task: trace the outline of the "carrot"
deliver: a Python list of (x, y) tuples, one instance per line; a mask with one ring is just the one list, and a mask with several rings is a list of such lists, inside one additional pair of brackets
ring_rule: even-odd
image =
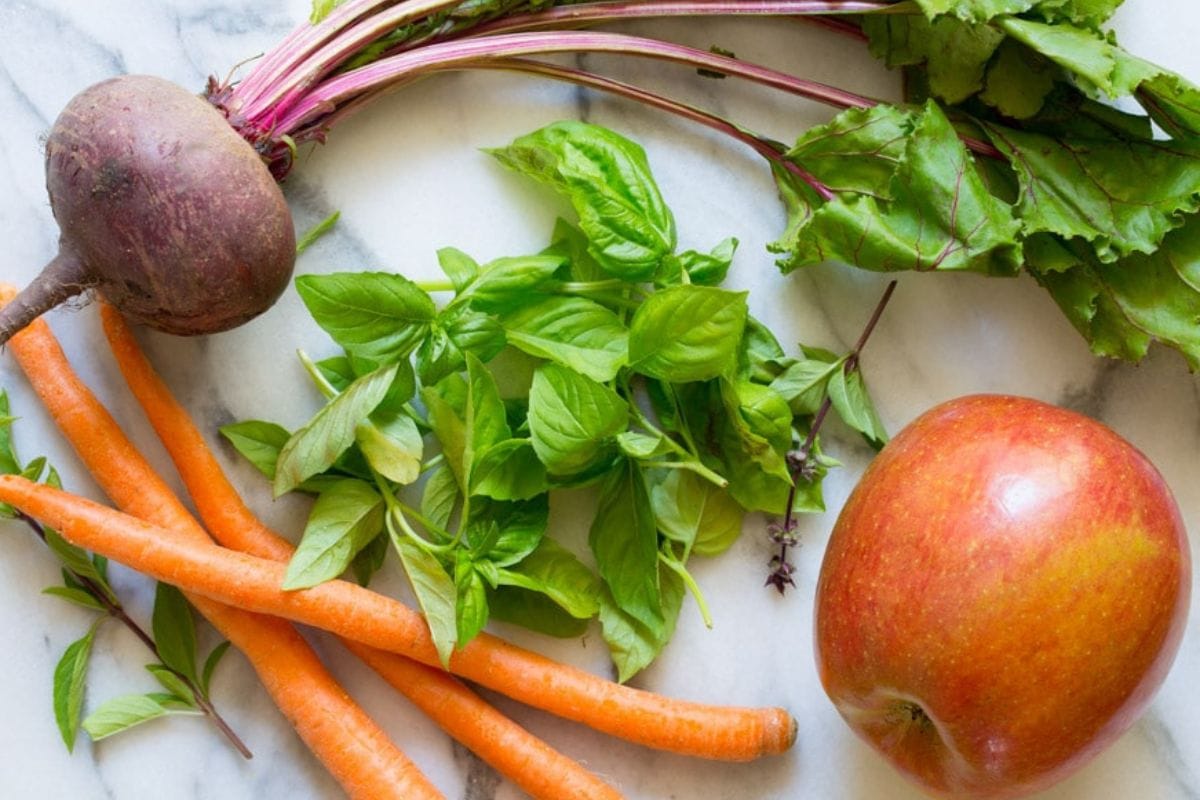
[[(303, 740), (351, 798), (442, 798), (441, 794), (328, 673), (312, 649), (291, 626), (280, 620), (248, 613), (200, 596), (188, 595), (195, 607), (249, 659), (270, 695)], [(78, 380), (45, 322), (38, 320), (8, 342), (24, 372), (34, 377), (34, 387), (55, 420), (106, 493), (123, 508), (171, 528), (161, 532), (162, 537), (210, 543), (204, 531), (152, 469), (89, 390)], [(0, 284), (0, 303), (9, 301), (14, 289)]]
[[(286, 565), (205, 543), (176, 537), (161, 528), (83, 498), (14, 476), (0, 476), (0, 502), (7, 502), (58, 530), (66, 539), (152, 577), (230, 605), (311, 625), (383, 650), (399, 653), (434, 666), (438, 657), (423, 617), (400, 602), (339, 579), (306, 590), (281, 591)], [(481, 634), (450, 658), (450, 671), (520, 701), (630, 741), (678, 753), (721, 760), (741, 761), (783, 752), (795, 742), (796, 722), (782, 709), (715, 706), (668, 698), (604, 680), (577, 668), (557, 663), (488, 634)]]
[[(615, 800), (622, 795), (587, 770), (510, 720), (456, 679), (441, 670), (343, 638), (343, 644), (450, 734), (536, 800), (578, 799)], [(151, 365), (119, 311), (107, 303), (101, 303), (101, 316), (105, 333), (122, 374), (171, 457), (209, 532), (224, 546), (275, 561), (288, 561), (294, 551), (292, 544), (262, 523), (236, 491), (192, 420)]]

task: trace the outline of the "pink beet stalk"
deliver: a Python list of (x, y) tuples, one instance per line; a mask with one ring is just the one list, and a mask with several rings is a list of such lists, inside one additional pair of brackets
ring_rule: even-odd
[(562, 53), (610, 53), (660, 59), (754, 81), (841, 108), (872, 107), (879, 101), (816, 82), (796, 78), (781, 72), (736, 59), (685, 46), (637, 36), (599, 32), (554, 31), (506, 34), (429, 45), (382, 59), (374, 63), (329, 79), (288, 106), (282, 104), (275, 122), (280, 132), (290, 133), (316, 121), (329, 110), (365, 92), (426, 73), (461, 68), (494, 59)]
[[(777, 164), (785, 164), (780, 148), (728, 121), (685, 104), (586, 71), (562, 69), (527, 60), (531, 56), (573, 53), (610, 53), (663, 60), (755, 82), (841, 109), (874, 107), (879, 101), (742, 60), (657, 39), (612, 33), (562, 29), (620, 20), (657, 17), (733, 16), (810, 17), (856, 31), (845, 15), (918, 13), (912, 2), (869, 2), (865, 0), (600, 0), (595, 2), (535, 3), (524, 0), (498, 0), (494, 5), (463, 9), (463, 0), (352, 0), (336, 7), (325, 19), (294, 32), (237, 86), (210, 86), (210, 100), (223, 109), (234, 127), (259, 150), (279, 178), (289, 171), (297, 143), (324, 139), (329, 127), (388, 90), (439, 71), (486, 68), (518, 69), (622, 95), (693, 120), (737, 138)], [(824, 199), (832, 196), (828, 189), (794, 164), (785, 168), (802, 178)], [(968, 139), (966, 144), (981, 155), (996, 156), (994, 147)]]
[(743, 143), (778, 167), (794, 175), (807, 184), (825, 201), (833, 200), (834, 194), (828, 187), (800, 165), (784, 157), (785, 149), (783, 145), (746, 130), (706, 111), (629, 84), (582, 70), (532, 60), (512, 59), (488, 63), (488, 68), (514, 70), (568, 82), (628, 98), (700, 124), (722, 133)]
[(914, 12), (913, 3), (861, 2), (816, 2), (780, 2), (776, 0), (654, 0), (639, 2), (627, 0), (610, 0), (602, 2), (567, 5), (529, 14), (506, 17), (478, 27), (473, 33), (480, 35), (594, 24), (604, 22), (654, 18), (709, 16), (783, 16), (814, 17), (849, 14), (905, 14)]
[[(298, 29), (274, 50), (237, 86), (210, 86), (210, 100), (224, 110), (232, 125), (257, 148), (280, 179), (290, 170), (298, 142), (323, 141), (329, 128), (388, 90), (440, 71), (487, 68), (515, 69), (614, 93), (672, 113), (726, 133), (803, 180), (823, 199), (832, 199), (831, 191), (799, 166), (784, 158), (782, 147), (715, 115), (645, 90), (589, 72), (530, 61), (528, 57), (570, 53), (607, 53), (663, 60), (755, 82), (840, 109), (873, 107), (877, 100), (746, 61), (661, 40), (615, 33), (562, 30), (605, 22), (651, 17), (760, 16), (809, 18), (861, 34), (848, 15), (920, 13), (913, 2), (870, 2), (866, 0), (609, 0), (540, 4), (519, 0), (499, 0), (492, 6), (464, 9), (462, 0), (351, 0), (338, 6), (320, 22)], [(964, 137), (965, 144), (979, 155), (998, 157), (994, 146)]]
[(437, 12), (459, 5), (462, 0), (417, 0), (396, 5), (354, 24), (332, 39), (327, 39), (321, 46), (308, 49), (309, 56), (300, 60), (303, 50), (297, 50), (286, 70), (274, 70), (273, 79), (251, 94), (247, 92), (234, 92), (240, 101), (235, 110), (247, 119), (269, 115), (274, 108), (289, 106), (289, 99), (302, 96), (305, 91), (383, 36), (399, 27)]

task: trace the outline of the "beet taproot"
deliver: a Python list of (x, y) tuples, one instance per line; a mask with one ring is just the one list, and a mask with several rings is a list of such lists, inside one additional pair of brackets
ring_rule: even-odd
[(72, 99), (59, 116), (46, 142), (46, 179), (52, 210), (60, 229), (60, 252), (39, 276), (0, 315), (0, 344), (46, 310), (93, 288), (130, 318), (161, 331), (186, 335), (213, 333), (237, 326), (269, 308), (287, 286), (295, 261), (295, 233), (284, 195), (257, 152), (229, 124), (221, 112), (205, 100), (168, 81), (150, 76), (122, 76), (93, 85)]

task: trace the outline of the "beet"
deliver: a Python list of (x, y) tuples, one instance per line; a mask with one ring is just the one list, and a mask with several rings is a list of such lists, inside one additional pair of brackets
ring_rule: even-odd
[(73, 98), (56, 121), (46, 143), (47, 190), (61, 233), (59, 254), (24, 292), (0, 313), (0, 344), (47, 309), (92, 287), (134, 321), (174, 334), (204, 334), (229, 329), (265, 311), (286, 288), (295, 260), (295, 235), (291, 217), (280, 189), (255, 149), (239, 136), (216, 107), (170, 82), (149, 76), (123, 76), (94, 85)]

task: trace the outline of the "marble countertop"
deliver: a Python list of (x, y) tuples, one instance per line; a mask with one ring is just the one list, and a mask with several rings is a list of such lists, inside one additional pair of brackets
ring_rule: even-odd
[[(431, 78), (338, 128), (329, 144), (308, 154), (287, 189), (301, 228), (340, 208), (343, 222), (299, 262), (300, 272), (377, 268), (433, 277), (436, 248), (454, 244), (482, 260), (539, 249), (557, 211), (540, 191), (499, 168), (481, 151), (556, 119), (581, 118), (611, 126), (644, 143), (687, 247), (708, 247), (729, 234), (743, 242), (729, 283), (751, 290), (751, 308), (784, 340), (847, 350), (883, 288), (885, 278), (828, 265), (783, 278), (764, 249), (784, 222), (769, 176), (753, 155), (704, 131), (623, 102), (528, 78), (474, 72)], [(846, 465), (827, 480), (828, 513), (802, 518), (796, 589), (783, 598), (761, 585), (770, 551), (761, 518), (751, 518), (742, 539), (724, 556), (698, 563), (696, 573), (714, 610), (715, 629), (706, 631), (693, 605), (686, 603), (675, 641), (634, 684), (678, 696), (717, 702), (786, 705), (801, 722), (797, 746), (787, 755), (743, 766), (705, 763), (639, 749), (494, 697), (505, 711), (636, 798), (906, 800), (920, 796), (849, 732), (819, 688), (811, 653), (812, 597), (825, 541), (838, 508), (871, 455), (844, 429), (833, 427), (825, 446)], [(200, 718), (165, 719), (96, 745), (81, 737), (73, 755), (63, 750), (51, 708), (52, 669), (63, 649), (85, 631), (90, 615), (39, 593), (58, 579), (56, 561), (18, 525), (0, 526), (0, 710), (0, 798), (233, 799), (339, 797), (340, 793), (270, 703), (244, 660), (234, 656), (218, 671), (213, 697), (257, 755), (245, 762)], [(1150, 455), (1175, 490), (1191, 530), (1200, 531), (1200, 384), (1176, 354), (1157, 348), (1140, 367), (1095, 359), (1033, 281), (903, 274), (896, 296), (864, 358), (885, 424), (894, 431), (935, 402), (976, 391), (1019, 393), (1062, 404), (1102, 419)], [(43, 190), (40, 140), (70, 95), (96, 81), (122, 72), (151, 72), (200, 90), (206, 78), (266, 49), (308, 13), (305, 0), (0, 0), (0, 278), (25, 283), (55, 251), (56, 233)], [(298, 346), (320, 356), (332, 350), (291, 292), (270, 314), (236, 331), (200, 340), (146, 335), (150, 355), (214, 441), (217, 426), (234, 419), (269, 417), (294, 427), (318, 406), (293, 354)], [(1200, 615), (1194, 614), (1174, 669), (1144, 719), (1090, 766), (1042, 796), (1043, 800), (1178, 800), (1200, 797)], [(712, 44), (869, 94), (895, 95), (897, 82), (855, 45), (810, 27), (780, 22), (645, 23), (637, 27), (706, 47)], [(311, 639), (345, 685), (450, 798), (515, 798), (521, 793), (452, 741), (323, 635)], [(828, 110), (744, 86), (699, 80), (687, 71), (588, 58), (592, 66), (666, 87), (782, 140), (829, 117)], [(1190, 0), (1129, 0), (1115, 26), (1129, 48), (1194, 78), (1200, 77), (1200, 53), (1187, 33), (1200, 31), (1200, 9)], [(169, 465), (101, 347), (94, 309), (58, 310), (48, 317), (80, 371), (164, 473)], [(18, 412), (17, 441), (25, 456), (48, 455), (70, 488), (98, 497), (100, 493), (49, 423), (9, 358), (0, 357), (0, 379)], [(109, 624), (99, 634), (89, 680), (89, 707), (119, 693), (154, 690), (144, 652), (126, 631)], [(281, 530), (298, 532), (306, 510), (299, 499), (272, 503), (264, 482), (227, 449), (219, 451), (256, 509)], [(598, 633), (564, 643), (503, 629), (522, 643), (604, 675), (610, 668)], [(114, 567), (115, 580), (137, 615), (148, 620), (152, 591), (144, 579)], [(554, 524), (567, 532), (581, 527), (566, 501), (554, 504)], [(407, 596), (393, 564), (378, 587)]]

